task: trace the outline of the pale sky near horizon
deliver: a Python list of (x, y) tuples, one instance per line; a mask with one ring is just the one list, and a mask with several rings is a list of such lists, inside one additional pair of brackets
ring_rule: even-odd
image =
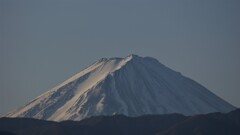
[(214, 93), (235, 106), (240, 107), (240, 23), (240, 0), (42, 0), (38, 1), (32, 0), (0, 0), (0, 115), (14, 110), (24, 105), (39, 95), (57, 85), (96, 61), (103, 57), (124, 57), (130, 54), (136, 54), (142, 56), (150, 56), (156, 58), (163, 64), (198, 82)]

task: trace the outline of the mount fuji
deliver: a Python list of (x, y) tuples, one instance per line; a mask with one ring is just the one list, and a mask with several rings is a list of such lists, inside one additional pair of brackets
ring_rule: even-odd
[(142, 57), (135, 55), (131, 55), (124, 58), (105, 58), (101, 59), (64, 82), (39, 96), (23, 107), (13, 112), (7, 114), (6, 117), (25, 117), (56, 121), (71, 120), (81, 120), (93, 116), (123, 114), (129, 116), (138, 116), (146, 114), (161, 114), (178, 113), (186, 115), (204, 114), (214, 112), (228, 112), (235, 109), (235, 107), (220, 98), (198, 83), (165, 66), (152, 57)]

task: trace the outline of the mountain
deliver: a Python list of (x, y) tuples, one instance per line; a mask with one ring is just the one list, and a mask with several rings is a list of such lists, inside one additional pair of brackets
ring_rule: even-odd
[(240, 110), (238, 109), (231, 112), (225, 114), (221, 113), (213, 113), (201, 115), (189, 116), (185, 116), (178, 114), (151, 115), (147, 115), (136, 117), (128, 117), (123, 115), (105, 116), (95, 116), (79, 121), (68, 121), (58, 122), (46, 121), (28, 118), (0, 118), (0, 134), (2, 133), (20, 135), (80, 135), (78, 134), (85, 135), (240, 135)]
[(124, 58), (103, 58), (59, 85), (41, 95), (23, 107), (6, 115), (9, 117), (24, 117), (58, 121), (67, 120), (81, 120), (90, 116), (123, 114), (129, 116), (138, 116), (146, 114), (161, 114), (178, 113), (186, 115), (204, 114), (212, 112), (228, 112), (236, 108), (234, 107), (212, 93), (204, 87), (196, 82), (165, 66), (152, 57), (142, 57), (135, 55), (131, 55)]

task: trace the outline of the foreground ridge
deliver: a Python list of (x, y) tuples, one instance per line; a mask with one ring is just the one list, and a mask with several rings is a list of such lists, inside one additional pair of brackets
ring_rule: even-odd
[(60, 122), (46, 121), (34, 119), (26, 118), (0, 118), (0, 133), (16, 135), (67, 135), (65, 134), (77, 135), (81, 134), (88, 135), (104, 134), (105, 135), (200, 135), (240, 135), (240, 108), (231, 112), (225, 114), (221, 113), (213, 113), (202, 115), (190, 116), (186, 116), (179, 114), (152, 115), (147, 115), (136, 117), (128, 117), (123, 115), (105, 116), (96, 116), (80, 121), (66, 121)]

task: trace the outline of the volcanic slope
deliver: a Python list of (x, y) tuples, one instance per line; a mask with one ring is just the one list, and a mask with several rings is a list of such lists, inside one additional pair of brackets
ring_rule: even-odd
[(69, 120), (81, 120), (91, 116), (106, 115), (123, 114), (129, 116), (138, 116), (146, 114), (161, 114), (178, 113), (186, 115), (204, 114), (214, 112), (228, 112), (236, 108), (220, 98), (198, 83), (165, 66), (152, 57), (142, 57), (135, 55), (131, 55), (124, 58), (103, 58), (59, 85), (41, 95), (23, 107), (6, 115), (9, 117), (25, 117), (56, 121)]

